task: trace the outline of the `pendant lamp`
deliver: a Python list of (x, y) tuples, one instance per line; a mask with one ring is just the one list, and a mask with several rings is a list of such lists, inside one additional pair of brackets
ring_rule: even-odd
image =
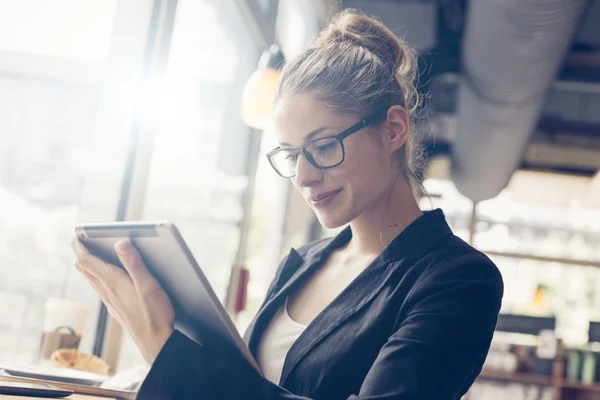
[(272, 124), (272, 110), (277, 83), (279, 78), (281, 69), (285, 61), (282, 53), (278, 46), (274, 44), (261, 55), (257, 69), (248, 80), (244, 88), (242, 95), (241, 107), (242, 119), (250, 127), (260, 130), (265, 130)]

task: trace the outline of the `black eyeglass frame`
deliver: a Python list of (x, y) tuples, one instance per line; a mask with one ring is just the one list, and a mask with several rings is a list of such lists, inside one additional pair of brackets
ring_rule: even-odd
[[(266, 154), (268, 161), (277, 174), (284, 178), (292, 178), (297, 174), (286, 176), (280, 173), (272, 160), (275, 155), (283, 151), (290, 151), (294, 152), (296, 156), (302, 153), (312, 166), (318, 169), (329, 169), (338, 166), (344, 162), (345, 158), (345, 149), (342, 141), (349, 136), (363, 129), (372, 124), (376, 121), (388, 111), (389, 107), (377, 111), (343, 131), (335, 135), (327, 136), (312, 140), (305, 144), (304, 146), (296, 148), (283, 149), (279, 146), (270, 151)], [(305, 149), (310, 145), (318, 141), (325, 140), (327, 139), (336, 139), (340, 144), (342, 152), (342, 157), (340, 162), (330, 166), (322, 166), (318, 165), (310, 153)]]

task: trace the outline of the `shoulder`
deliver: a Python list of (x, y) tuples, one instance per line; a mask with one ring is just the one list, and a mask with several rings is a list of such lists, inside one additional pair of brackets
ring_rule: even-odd
[(428, 263), (428, 268), (425, 269), (422, 279), (424, 281), (438, 278), (439, 277), (449, 277), (480, 278), (487, 277), (501, 282), (502, 278), (499, 270), (492, 260), (482, 252), (476, 249), (455, 235), (450, 235), (436, 245), (424, 258)]
[(471, 300), (488, 302), (499, 308), (504, 291), (503, 279), (499, 270), (492, 260), (483, 253), (477, 250), (459, 238), (453, 235), (449, 235), (427, 254), (423, 258), (420, 263), (424, 266), (419, 278), (415, 283), (411, 294), (414, 299), (432, 296), (443, 296), (444, 291), (471, 297)]

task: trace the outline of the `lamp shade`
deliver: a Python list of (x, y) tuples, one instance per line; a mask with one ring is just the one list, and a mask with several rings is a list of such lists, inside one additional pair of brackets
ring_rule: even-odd
[(264, 52), (260, 59), (258, 69), (251, 76), (248, 80), (243, 90), (241, 104), (241, 110), (243, 121), (248, 125), (256, 129), (264, 130), (272, 124), (272, 111), (275, 94), (280, 73), (280, 69), (284, 62), (283, 56), (277, 45), (272, 45), (268, 51)]

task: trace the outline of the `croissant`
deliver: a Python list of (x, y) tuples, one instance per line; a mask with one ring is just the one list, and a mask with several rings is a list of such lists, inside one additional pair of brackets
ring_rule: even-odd
[(52, 353), (50, 357), (52, 364), (59, 367), (68, 368), (104, 375), (108, 375), (110, 367), (101, 359), (94, 355), (81, 352), (76, 349), (68, 348), (63, 349), (59, 349)]

